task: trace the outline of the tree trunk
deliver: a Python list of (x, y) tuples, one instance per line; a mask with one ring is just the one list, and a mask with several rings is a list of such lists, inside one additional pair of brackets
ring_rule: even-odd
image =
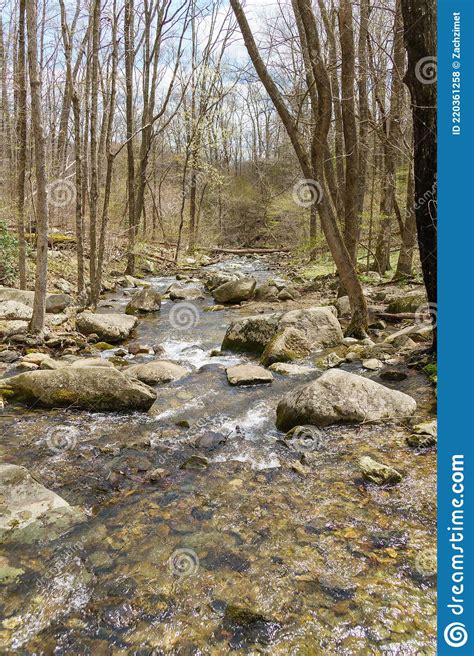
[(357, 259), (357, 248), (359, 240), (359, 218), (358, 214), (359, 202), (359, 148), (355, 112), (354, 92), (355, 80), (355, 60), (353, 30), (353, 23), (351, 5), (349, 0), (341, 0), (339, 12), (339, 24), (342, 58), (341, 84), (342, 98), (341, 102), (342, 110), (345, 154), (344, 225), (344, 243), (355, 267)]
[(26, 289), (27, 281), (27, 274), (25, 228), (24, 214), (25, 206), (26, 155), (27, 143), (27, 88), (25, 58), (25, 12), (26, 0), (20, 0), (19, 15), (17, 78), (18, 96), (17, 131), (18, 145), (18, 167), (17, 190), (17, 225), (19, 248), (19, 283), (21, 289)]
[[(424, 58), (434, 58), (436, 51), (436, 41), (437, 29), (435, 0), (401, 0), (405, 30), (405, 44), (408, 56), (408, 67), (405, 77), (405, 81), (411, 93), (413, 119), (414, 141), (415, 213), (422, 271), (427, 292), (428, 302), (434, 307), (437, 301), (437, 193), (436, 185), (437, 165), (437, 136), (436, 85), (433, 80), (424, 80), (416, 75), (416, 65)], [(434, 325), (433, 348), (436, 349), (437, 341), (436, 325)], [(430, 201), (423, 203), (419, 200), (431, 196)]]
[(91, 287), (95, 284), (97, 260), (97, 224), (99, 189), (98, 154), (98, 102), (99, 80), (99, 63), (100, 31), (100, 8), (101, 4), (100, 0), (94, 0), (92, 20), (92, 41), (91, 64), (91, 79), (90, 134), (90, 196), (89, 205), (90, 209), (89, 216), (90, 224), (89, 228), (90, 244), (89, 266)]
[(29, 0), (26, 4), (28, 44), (28, 56), (30, 83), (32, 128), (33, 132), (35, 152), (35, 168), (37, 187), (36, 209), (37, 215), (36, 244), (37, 251), (36, 262), (35, 291), (32, 318), (30, 324), (30, 330), (35, 333), (41, 333), (44, 329), (46, 307), (48, 240), (48, 215), (45, 165), (46, 157), (45, 141), (43, 127), (41, 96), (41, 81), (38, 60), (37, 31), (37, 9), (36, 0)]
[(136, 235), (135, 216), (135, 169), (133, 135), (134, 126), (133, 113), (133, 75), (134, 53), (134, 39), (133, 0), (125, 0), (124, 25), (125, 67), (126, 95), (126, 119), (127, 157), (127, 178), (128, 200), (128, 247), (126, 273), (133, 276), (135, 272), (135, 239)]
[(413, 205), (413, 199), (415, 191), (415, 184), (413, 174), (413, 167), (410, 165), (408, 176), (406, 203), (406, 215), (401, 234), (401, 246), (394, 280), (398, 280), (412, 276), (413, 259), (417, 238), (415, 213)]

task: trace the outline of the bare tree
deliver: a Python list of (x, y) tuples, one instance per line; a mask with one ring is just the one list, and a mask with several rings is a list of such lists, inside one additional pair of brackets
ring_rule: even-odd
[[(414, 204), (422, 271), (429, 303), (434, 305), (437, 301), (437, 207), (436, 203), (437, 141), (436, 85), (430, 77), (426, 79), (416, 72), (420, 61), (433, 61), (436, 51), (436, 0), (401, 0), (404, 25), (404, 37), (408, 58), (408, 65), (405, 81), (411, 93), (414, 137), (414, 171), (415, 185)], [(433, 349), (437, 346), (436, 324), (434, 326)], [(421, 202), (421, 199), (430, 197), (429, 202)]]
[(19, 246), (19, 280), (21, 289), (26, 289), (27, 279), (26, 247), (25, 232), (25, 196), (27, 141), (27, 85), (25, 55), (25, 10), (26, 0), (20, 0), (19, 11), (17, 62), (17, 132), (18, 146), (17, 169), (17, 226)]
[(46, 304), (48, 257), (48, 214), (46, 176), (45, 164), (46, 160), (45, 141), (43, 129), (43, 116), (41, 100), (41, 80), (38, 59), (37, 26), (37, 0), (28, 0), (26, 6), (28, 45), (28, 56), (31, 102), (31, 117), (35, 151), (35, 167), (37, 190), (36, 210), (37, 214), (36, 229), (36, 262), (35, 291), (32, 318), (30, 324), (30, 331), (41, 334), (44, 328)]

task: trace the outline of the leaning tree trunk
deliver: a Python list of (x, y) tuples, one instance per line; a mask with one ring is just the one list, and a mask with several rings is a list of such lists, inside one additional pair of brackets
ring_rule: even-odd
[(40, 334), (44, 328), (46, 305), (47, 276), (48, 238), (48, 218), (47, 197), (45, 163), (46, 159), (45, 142), (42, 120), (41, 89), (41, 82), (38, 61), (37, 34), (37, 11), (36, 0), (29, 0), (26, 4), (28, 44), (28, 57), (30, 82), (32, 128), (33, 132), (35, 152), (35, 168), (37, 187), (37, 201), (36, 205), (37, 223), (36, 245), (37, 249), (36, 264), (35, 291), (32, 318), (30, 324), (30, 330)]
[[(411, 93), (413, 119), (414, 141), (415, 213), (422, 271), (428, 299), (434, 312), (434, 305), (437, 301), (437, 194), (436, 184), (437, 166), (437, 115), (436, 106), (437, 96), (435, 79), (429, 75), (424, 77), (418, 69), (420, 60), (433, 61), (436, 55), (436, 39), (437, 29), (435, 0), (401, 0), (405, 30), (404, 35), (409, 65), (404, 79)], [(436, 325), (434, 325), (433, 348), (437, 347), (436, 332)], [(417, 199), (430, 197), (430, 202), (417, 202)]]

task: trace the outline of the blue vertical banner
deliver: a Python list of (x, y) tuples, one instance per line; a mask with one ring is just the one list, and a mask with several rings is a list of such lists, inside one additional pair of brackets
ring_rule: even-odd
[[(474, 328), (473, 298), (474, 294), (474, 176), (472, 163), (474, 155), (473, 123), (474, 119), (474, 0), (439, 0), (438, 5), (438, 239), (439, 249), (438, 321), (439, 339), (438, 367), (439, 395), (438, 424), (438, 655), (463, 654), (474, 655), (474, 551), (473, 528), (474, 491), (473, 455), (474, 449), (474, 352), (470, 337)], [(467, 348), (460, 350), (461, 335), (468, 340)]]

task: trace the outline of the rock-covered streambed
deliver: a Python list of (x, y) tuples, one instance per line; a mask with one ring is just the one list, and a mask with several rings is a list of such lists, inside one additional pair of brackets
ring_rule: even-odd
[[(353, 411), (355, 424), (307, 426), (288, 435), (277, 429), (277, 406), (287, 394), (320, 378), (328, 349), (305, 355), (305, 343), (286, 331), (290, 346), (304, 349), (298, 362), (272, 364), (261, 375), (259, 354), (219, 350), (230, 324), (241, 317), (299, 309), (292, 290), (273, 289), (274, 298), (241, 306), (224, 304), (237, 293), (235, 287), (224, 282), (214, 299), (199, 279), (188, 282), (156, 277), (147, 281), (162, 294), (173, 285), (158, 311), (141, 316), (129, 340), (101, 346), (92, 355), (115, 364), (141, 366), (158, 359), (175, 363), (144, 370), (157, 395), (149, 411), (113, 412), (7, 404), (1, 416), (4, 495), (0, 503), (17, 509), (14, 526), (1, 524), (0, 584), (2, 588), (0, 639), (2, 653), (197, 656), (203, 654), (342, 655), (435, 655), (436, 601), (435, 577), (436, 455), (425, 429), (417, 430), (424, 439), (413, 444), (414, 426), (433, 419), (435, 395), (427, 376), (415, 368), (384, 364), (362, 363), (353, 344), (355, 358), (329, 348), (339, 367), (328, 372), (345, 371), (403, 393), (375, 405), (370, 384), (357, 391), (361, 398), (371, 399), (375, 421), (361, 421), (359, 404)], [(251, 273), (260, 288), (276, 273), (267, 270), (264, 260), (234, 259), (206, 270)], [(108, 294), (99, 307), (99, 313), (134, 315), (130, 288)], [(408, 417), (386, 420), (387, 408), (401, 408)], [(285, 408), (284, 431), (295, 425)], [(295, 328), (285, 314), (285, 331)], [(48, 507), (42, 521), (33, 520)], [(247, 385), (249, 375), (259, 384)], [(7, 376), (21, 373), (13, 368)]]

